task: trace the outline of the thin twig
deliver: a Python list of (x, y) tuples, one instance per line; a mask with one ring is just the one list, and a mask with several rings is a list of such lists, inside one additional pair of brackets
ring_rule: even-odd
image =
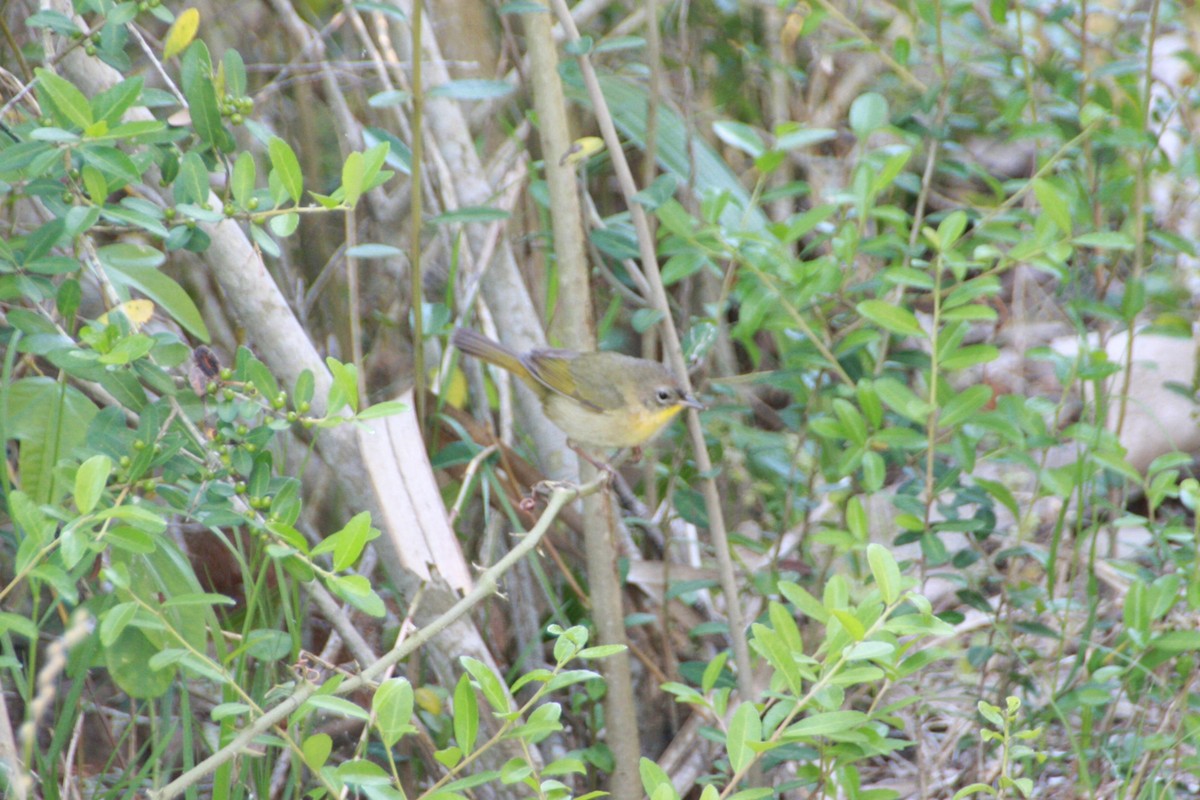
[[(515, 547), (492, 567), (480, 574), (473, 589), (442, 615), (353, 677), (343, 681), (335, 691), (335, 695), (345, 695), (373, 686), (379, 676), (427, 643), (477, 605), (495, 593), (501, 577), (525, 556), (535, 549), (554, 521), (562, 508), (577, 498), (594, 493), (602, 487), (607, 475), (581, 486), (560, 484), (556, 486), (538, 523)], [(147, 792), (150, 800), (170, 800), (201, 781), (221, 766), (245, 752), (257, 738), (285, 719), (321, 689), (321, 685), (305, 682), (291, 696), (266, 712), (244, 728), (225, 746), (159, 790)]]
[[(669, 363), (685, 390), (691, 391), (687, 367), (664, 287), (649, 225), (643, 206), (635, 200), (637, 189), (619, 137), (590, 59), (584, 54), (577, 57), (598, 124), (610, 155), (614, 170), (638, 235), (639, 251), (645, 275), (650, 285), (652, 302), (662, 315), (664, 349)], [(740, 600), (739, 586), (734, 571), (719, 492), (712, 474), (713, 469), (697, 411), (689, 410), (686, 415), (698, 474), (710, 477), (702, 478), (702, 489), (709, 520), (709, 526), (726, 603), (732, 649), (736, 666), (739, 691), (746, 700), (755, 696), (749, 651)], [(554, 11), (572, 41), (579, 41), (579, 33), (564, 0), (552, 0)]]

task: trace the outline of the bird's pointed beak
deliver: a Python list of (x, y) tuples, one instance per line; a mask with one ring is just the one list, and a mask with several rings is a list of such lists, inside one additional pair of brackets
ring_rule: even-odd
[(680, 404), (700, 411), (705, 410), (706, 406), (701, 402), (692, 394), (685, 394), (681, 399)]

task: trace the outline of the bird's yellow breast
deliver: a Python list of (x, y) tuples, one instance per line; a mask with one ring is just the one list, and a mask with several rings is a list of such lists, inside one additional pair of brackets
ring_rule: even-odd
[(603, 448), (624, 448), (641, 446), (652, 438), (681, 410), (682, 406), (648, 407), (637, 402), (615, 410), (598, 411), (587, 407), (570, 398), (551, 394), (544, 399), (544, 409), (550, 420), (567, 433), (572, 440), (579, 444)]

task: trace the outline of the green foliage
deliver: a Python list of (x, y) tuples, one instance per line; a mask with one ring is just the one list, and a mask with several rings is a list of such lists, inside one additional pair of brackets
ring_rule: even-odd
[(995, 797), (1012, 797), (1014, 788), (1023, 797), (1030, 797), (1033, 792), (1033, 780), (1027, 777), (1013, 778), (1011, 770), (1014, 761), (1034, 759), (1039, 764), (1046, 760), (1046, 756), (1021, 743), (1039, 738), (1044, 734), (1040, 728), (1018, 731), (1014, 729), (1021, 703), (1018, 697), (1008, 696), (1005, 710), (981, 700), (978, 705), (979, 713), (991, 727), (982, 730), (982, 739), (986, 742), (998, 742), (1001, 749), (1001, 773), (996, 787), (985, 784), (974, 784), (963, 788), (954, 795), (955, 800), (977, 794), (985, 794)]
[[(294, 527), (301, 512), (300, 481), (282, 470), (291, 433), (394, 414), (397, 403), (363, 410), (354, 380), (337, 380), (314, 414), (314, 379), (306, 372), (289, 393), (247, 348), (225, 369), (205, 347), (193, 351), (185, 336), (207, 343), (211, 336), (199, 309), (166, 261), (175, 250), (205, 251), (211, 241), (204, 227), (231, 218), (247, 226), (260, 248), (278, 254), (276, 239), (296, 230), (304, 187), (296, 155), (280, 138), (268, 143), (272, 170), (261, 183), (251, 151), (226, 159), (235, 147), (235, 130), (253, 109), (243, 59), (232, 49), (215, 65), (189, 11), (167, 40), (168, 55), (180, 55), (176, 79), (189, 106), (190, 125), (175, 128), (142, 112), (159, 98), (135, 76), (91, 97), (60, 74), (40, 66), (35, 73), (41, 118), (8, 119), (0, 144), (0, 187), (9, 205), (38, 203), (44, 213), (39, 224), (7, 229), (0, 243), (0, 290), (7, 309), (0, 332), (5, 355), (0, 396), (0, 433), (16, 459), (2, 481), (5, 510), (2, 643), (10, 655), (17, 637), (32, 649), (40, 637), (62, 635), (56, 620), (74, 606), (85, 609), (96, 622), (69, 674), (99, 667), (134, 702), (128, 711), (170, 718), (182, 712), (179, 688), (200, 681), (228, 699), (211, 713), (222, 727), (258, 709), (300, 651), (296, 597), (283, 580), (320, 583), (360, 611), (382, 618), (385, 602), (364, 576), (354, 573), (367, 542), (379, 535), (364, 512), (314, 545)], [(348, 159), (328, 209), (346, 210), (393, 174), (382, 168), (389, 146), (384, 142)], [(197, 570), (182, 547), (181, 524), (241, 573), (219, 579), (239, 587), (237, 598), (203, 588), (213, 577)], [(100, 49), (105, 60), (123, 67), (128, 4), (107, 5)], [(28, 704), (38, 684), (39, 658), (5, 659), (4, 672)], [(67, 741), (60, 737), (30, 764), (49, 785), (58, 785)], [(67, 731), (80, 710), (72, 697), (58, 697), (50, 714)], [(48, 11), (29, 21), (63, 34), (76, 32), (67, 19)], [(164, 747), (176, 725), (153, 731), (151, 747)], [(85, 306), (83, 286), (101, 286), (106, 314), (90, 295)], [(179, 327), (142, 327), (156, 311)], [(167, 203), (150, 202), (141, 186), (156, 186)], [(227, 189), (221, 198), (209, 191), (215, 177)], [(185, 713), (183, 725), (200, 728), (206, 723)], [(320, 739), (306, 746), (317, 761)], [(392, 718), (388, 735), (406, 729)], [(354, 373), (331, 361), (340, 376)]]

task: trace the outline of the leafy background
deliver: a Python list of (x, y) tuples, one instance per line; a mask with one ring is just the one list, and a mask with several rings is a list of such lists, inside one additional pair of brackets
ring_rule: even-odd
[[(1181, 5), (986, 3), (579, 4), (495, 4), (173, 3), (62, 1), (4, 6), (0, 175), (5, 201), (0, 253), (0, 430), (6, 445), (0, 536), (0, 775), (12, 797), (315, 797), (350, 792), (371, 797), (730, 797), (1191, 797), (1197, 792), (1196, 610), (1200, 605), (1195, 456), (1195, 11)], [(612, 488), (583, 474), (527, 396), (444, 345), (457, 323), (524, 345), (583, 343), (685, 363), (709, 410), (670, 429)], [(563, 486), (530, 500), (543, 473), (581, 485), (585, 500)]]

